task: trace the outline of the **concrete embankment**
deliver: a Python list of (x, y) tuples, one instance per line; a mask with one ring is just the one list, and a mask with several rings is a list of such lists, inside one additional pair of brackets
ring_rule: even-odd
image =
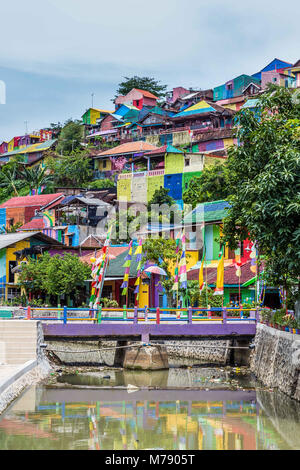
[(42, 327), (39, 321), (17, 320), (0, 320), (0, 413), (28, 386), (35, 383), (49, 374), (50, 366), (45, 356), (42, 346), (44, 340)]
[(255, 340), (255, 349), (250, 362), (251, 370), (263, 384), (272, 388), (276, 388), (290, 397), (300, 401), (300, 336), (272, 328), (262, 324), (258, 324)]
[[(250, 350), (248, 347), (253, 338), (237, 339), (223, 339), (213, 338), (209, 340), (171, 340), (159, 342), (168, 356), (169, 365), (189, 365), (191, 362), (199, 364), (234, 365), (249, 365)], [(63, 364), (69, 365), (73, 364), (78, 365), (95, 365), (104, 364), (108, 366), (122, 366), (122, 353), (125, 353), (125, 349), (114, 349), (122, 343), (122, 348), (128, 343), (113, 341), (84, 341), (80, 340), (72, 341), (65, 340), (55, 341), (49, 339), (47, 342), (48, 357), (53, 360), (57, 359)], [(136, 356), (135, 349), (134, 347), (133, 356)], [(243, 349), (237, 349), (240, 345)], [(126, 360), (124, 365), (126, 368)]]

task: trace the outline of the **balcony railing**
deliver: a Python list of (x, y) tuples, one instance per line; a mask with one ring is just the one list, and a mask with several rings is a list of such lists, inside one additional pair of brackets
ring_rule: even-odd
[(160, 176), (165, 174), (165, 170), (163, 169), (156, 169), (158, 170), (154, 170), (139, 172), (135, 172), (125, 173), (119, 174), (118, 179), (120, 180), (125, 179), (129, 179), (139, 177), (143, 177), (150, 176), (148, 177), (155, 176)]

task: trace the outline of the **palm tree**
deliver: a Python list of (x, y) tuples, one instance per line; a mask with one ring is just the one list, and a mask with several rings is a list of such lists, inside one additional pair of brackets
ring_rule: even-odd
[(15, 196), (19, 196), (19, 194), (17, 188), (18, 184), (20, 180), (19, 178), (19, 174), (17, 169), (17, 165), (5, 165), (2, 170), (0, 174), (0, 188), (5, 188), (13, 190)]
[(35, 190), (37, 191), (41, 186), (45, 186), (53, 181), (53, 176), (54, 175), (45, 173), (47, 172), (46, 168), (42, 168), (41, 166), (34, 166), (36, 167), (28, 168), (24, 167), (20, 174), (23, 179), (26, 180), (26, 184), (28, 184), (31, 191)]

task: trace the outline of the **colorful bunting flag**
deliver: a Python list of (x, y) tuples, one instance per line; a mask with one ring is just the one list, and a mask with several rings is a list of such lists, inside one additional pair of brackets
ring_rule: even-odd
[(224, 293), (224, 256), (223, 249), (222, 249), (219, 254), (219, 260), (217, 268), (217, 276), (216, 287), (213, 295), (223, 295)]
[(108, 264), (108, 256), (107, 256), (110, 245), (111, 240), (112, 224), (108, 230), (105, 242), (100, 255), (97, 259), (91, 257), (92, 265), (92, 287), (90, 301), (88, 307), (96, 309), (100, 303), (101, 294), (104, 282), (105, 274)]
[(186, 243), (185, 234), (183, 231), (181, 240), (182, 242), (182, 252), (179, 264), (179, 278), (180, 284), (182, 289), (187, 289), (187, 278), (186, 259)]
[(178, 256), (180, 248), (180, 243), (181, 235), (179, 232), (176, 239), (176, 251), (177, 257), (175, 269), (174, 274), (174, 284), (172, 288), (172, 290), (177, 291), (178, 293), (179, 283), (179, 273)]
[(128, 254), (125, 258), (125, 262), (123, 266), (125, 269), (124, 275), (123, 282), (121, 286), (122, 290), (122, 295), (126, 295), (128, 290), (129, 281), (129, 277), (130, 269), (132, 258), (132, 242), (133, 244), (132, 240), (129, 244), (129, 250)]
[(138, 246), (135, 252), (136, 258), (137, 263), (138, 261), (137, 270), (137, 278), (135, 284), (136, 287), (135, 288), (134, 292), (136, 295), (136, 304), (138, 303), (139, 297), (141, 281), (142, 265), (142, 239), (140, 239), (139, 242)]

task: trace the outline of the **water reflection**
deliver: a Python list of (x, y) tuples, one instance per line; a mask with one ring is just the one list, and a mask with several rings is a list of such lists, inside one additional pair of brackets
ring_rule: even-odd
[[(32, 387), (3, 415), (0, 421), (0, 449), (105, 449), (114, 450), (151, 449), (180, 450), (209, 449), (224, 450), (279, 449), (300, 448), (300, 411), (297, 403), (298, 416), (292, 418), (289, 414), (281, 418), (276, 415), (276, 404), (272, 392), (261, 392), (257, 400), (255, 391), (230, 391), (212, 390), (208, 391), (190, 390), (162, 390), (140, 391), (130, 394), (125, 390), (98, 390)], [(292, 419), (294, 440), (285, 439), (284, 429)], [(283, 432), (279, 429), (283, 423)]]

